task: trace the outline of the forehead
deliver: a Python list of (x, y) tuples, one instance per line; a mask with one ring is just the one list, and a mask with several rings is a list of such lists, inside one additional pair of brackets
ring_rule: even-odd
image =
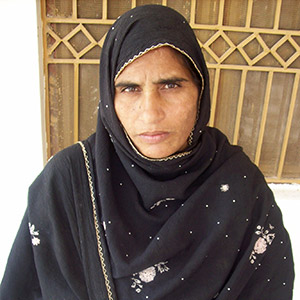
[(118, 81), (118, 78), (123, 78), (128, 76), (132, 76), (136, 77), (143, 73), (147, 72), (154, 75), (153, 72), (157, 73), (173, 75), (171, 74), (174, 73), (189, 76), (190, 72), (184, 60), (183, 55), (178, 51), (168, 46), (164, 46), (149, 51), (136, 58), (122, 69), (122, 70), (116, 77), (115, 81)]

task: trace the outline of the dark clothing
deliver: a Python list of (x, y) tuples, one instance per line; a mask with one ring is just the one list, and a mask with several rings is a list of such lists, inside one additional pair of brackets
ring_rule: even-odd
[[(119, 299), (211, 299), (218, 294), (217, 299), (255, 299), (257, 294), (266, 298), (290, 299), (293, 278), (292, 255), (288, 260), (281, 250), (280, 238), (285, 236), (284, 244), (289, 244), (287, 236), (280, 221), (281, 217), (262, 175), (238, 147), (231, 146), (221, 132), (206, 127), (210, 114), (209, 77), (205, 62), (197, 40), (187, 21), (178, 13), (167, 7), (149, 5), (136, 8), (127, 12), (117, 20), (108, 33), (102, 50), (100, 66), (100, 115), (97, 126), (95, 152), (96, 186), (100, 194), (101, 219), (106, 226), (106, 238), (112, 262), (112, 273)], [(114, 81), (126, 66), (148, 52), (163, 46), (171, 47), (187, 57), (192, 63), (200, 79), (198, 115), (188, 148), (181, 152), (162, 159), (151, 159), (144, 156), (133, 145), (120, 124), (114, 109)], [(279, 261), (286, 262), (286, 274), (274, 281), (269, 274), (278, 274)], [(278, 263), (263, 262), (269, 253)]]
[[(157, 205), (151, 210), (145, 210), (145, 215), (149, 215), (146, 223), (141, 227), (131, 225), (135, 220), (134, 216), (140, 204), (132, 204), (132, 216), (128, 215), (128, 227), (116, 218), (106, 221), (107, 233), (113, 230), (112, 225), (124, 231), (119, 246), (132, 255), (129, 248), (131, 238), (137, 241), (134, 251), (138, 251), (139, 240), (148, 240), (144, 255), (148, 257), (155, 256), (156, 263), (147, 271), (140, 274), (143, 279), (151, 280), (154, 275), (154, 280), (148, 283), (141, 280), (138, 275), (120, 279), (120, 288), (128, 289), (116, 297), (110, 264), (112, 257), (108, 252), (102, 227), (100, 231), (108, 277), (111, 285), (113, 299), (145, 299), (193, 299), (239, 299), (270, 299), (275, 300), (292, 299), (293, 265), (290, 241), (288, 235), (283, 226), (280, 212), (260, 172), (240, 150), (213, 171), (204, 183), (200, 177), (201, 197), (192, 195), (188, 201), (168, 200)], [(30, 188), (28, 207), (11, 253), (1, 287), (0, 299), (108, 299), (97, 248), (96, 234), (88, 181), (83, 157), (79, 144), (61, 151), (49, 161), (44, 170)], [(94, 137), (91, 137), (86, 144), (89, 156), (93, 157)], [(159, 222), (164, 210), (172, 214), (162, 226)], [(137, 286), (131, 287), (135, 281), (130, 278), (141, 281), (142, 288), (140, 293), (136, 293)], [(213, 129), (208, 129), (206, 135), (221, 134)], [(151, 223), (156, 223), (157, 233), (152, 229)], [(217, 155), (224, 157), (220, 148)], [(93, 158), (90, 165), (93, 172)], [(35, 236), (40, 242), (34, 242)], [(158, 296), (163, 291), (165, 296)], [(29, 223), (32, 229), (30, 234)]]
[[(6, 271), (1, 285), (0, 300), (39, 299), (107, 299), (107, 295), (98, 254), (88, 180), (83, 157), (79, 144), (77, 144), (60, 152), (49, 161), (43, 171), (37, 178), (30, 188), (28, 207), (9, 258)], [(107, 251), (104, 246), (105, 256)]]

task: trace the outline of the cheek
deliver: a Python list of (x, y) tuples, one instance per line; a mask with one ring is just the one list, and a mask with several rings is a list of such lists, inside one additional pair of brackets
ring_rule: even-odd
[(181, 122), (181, 124), (178, 124), (182, 127), (182, 131), (184, 131), (188, 136), (193, 129), (195, 125), (196, 119), (196, 111), (194, 107), (187, 111), (184, 113), (186, 114), (182, 113)]
[(199, 97), (198, 88), (195, 88), (194, 93), (192, 93), (192, 95), (190, 99), (193, 99), (192, 103), (190, 103), (188, 114), (188, 120), (187, 120), (190, 126), (192, 126), (192, 129), (195, 125), (197, 116), (199, 107), (199, 103), (198, 99)]
[(120, 122), (124, 128), (128, 133), (130, 133), (134, 118), (135, 112), (135, 108), (129, 105), (125, 105), (123, 102), (119, 101), (115, 101), (115, 111), (118, 118)]
[(196, 121), (197, 111), (197, 103), (195, 100), (195, 103), (187, 102), (184, 103), (180, 106), (176, 108), (176, 112), (174, 113), (172, 117), (173, 121), (177, 123), (177, 126), (182, 127), (182, 130), (191, 130), (194, 126)]
[(121, 124), (124, 126), (124, 122), (126, 122), (125, 116), (126, 114), (125, 110), (125, 106), (119, 101), (115, 99), (114, 107), (115, 109), (116, 114)]

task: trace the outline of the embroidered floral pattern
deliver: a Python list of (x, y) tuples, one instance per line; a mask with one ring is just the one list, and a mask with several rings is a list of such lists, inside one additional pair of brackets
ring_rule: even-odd
[(167, 262), (162, 262), (155, 265), (156, 268), (157, 266), (158, 271), (161, 273), (169, 271), (169, 267), (165, 264), (169, 263), (166, 261)]
[(138, 293), (142, 292), (143, 286), (142, 282), (147, 283), (148, 283), (154, 280), (158, 272), (163, 273), (169, 271), (169, 267), (166, 265), (168, 261), (164, 262), (161, 262), (153, 266), (149, 267), (142, 271), (138, 273), (133, 274), (132, 278), (133, 282), (131, 286)]
[(269, 225), (269, 229), (264, 230), (266, 229), (258, 224), (256, 233), (255, 234), (259, 236), (259, 237), (256, 242), (249, 258), (252, 265), (253, 264), (254, 264), (257, 258), (257, 254), (263, 254), (267, 249), (268, 245), (271, 245), (275, 237), (275, 233), (271, 233), (271, 232), (274, 228), (270, 223)]
[(155, 204), (151, 207), (150, 208), (151, 210), (155, 208), (156, 207), (157, 207), (162, 203), (168, 201), (173, 201), (176, 199), (174, 198), (167, 198), (163, 199), (158, 201), (159, 202), (153, 203)]
[(39, 236), (39, 231), (37, 230), (35, 230), (35, 225), (30, 223), (28, 223), (29, 227), (30, 235), (31, 235), (32, 243), (34, 246), (38, 246), (40, 243), (40, 239), (36, 236)]
[(229, 189), (230, 188), (228, 184), (222, 184), (220, 187), (221, 192), (227, 192)]
[(257, 241), (254, 247), (254, 252), (258, 254), (261, 254), (265, 252), (267, 248), (267, 243), (265, 239), (261, 237), (257, 240)]
[[(133, 277), (133, 279), (132, 277), (133, 282), (131, 286), (133, 288), (134, 288), (137, 293), (140, 293), (142, 290), (143, 286), (141, 282), (142, 281), (138, 279)], [(135, 274), (134, 275), (135, 277)]]
[(153, 267), (150, 267), (140, 272), (139, 273), (139, 277), (143, 282), (148, 283), (154, 280), (155, 276), (156, 276), (156, 272), (155, 267), (151, 266)]

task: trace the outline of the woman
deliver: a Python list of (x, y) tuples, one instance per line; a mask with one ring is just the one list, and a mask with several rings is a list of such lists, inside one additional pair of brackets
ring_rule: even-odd
[(153, 299), (251, 300), (260, 299), (291, 300), (294, 274), (290, 240), (282, 222), (281, 214), (261, 173), (250, 161), (239, 147), (231, 146), (224, 135), (217, 130), (206, 126), (209, 118), (210, 106), (208, 72), (200, 49), (193, 32), (184, 18), (170, 8), (159, 6), (144, 6), (131, 10), (118, 19), (109, 31), (101, 54), (100, 73), (100, 111), (96, 133), (84, 142), (65, 149), (51, 160), (30, 188), (28, 208), (10, 256), (1, 288), (1, 299)]

